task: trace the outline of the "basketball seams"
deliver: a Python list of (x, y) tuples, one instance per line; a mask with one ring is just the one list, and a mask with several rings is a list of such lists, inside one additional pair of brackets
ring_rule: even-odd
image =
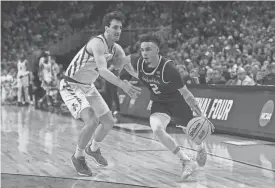
[(193, 141), (194, 139), (200, 131), (202, 128), (206, 120), (206, 118), (203, 123), (202, 124), (202, 125), (198, 131), (192, 139)]
[[(193, 123), (193, 124), (201, 120), (202, 119), (199, 119), (194, 122)], [(193, 130), (190, 128), (188, 132), (188, 135), (190, 135), (190, 130)]]

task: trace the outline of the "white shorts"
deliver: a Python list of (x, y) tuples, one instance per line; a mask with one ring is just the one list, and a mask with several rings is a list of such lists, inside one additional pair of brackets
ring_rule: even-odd
[(80, 114), (83, 109), (90, 107), (94, 110), (95, 114), (98, 118), (104, 115), (108, 112), (110, 111), (110, 110), (103, 98), (94, 85), (91, 86), (68, 82), (63, 79), (60, 83), (60, 94), (64, 102), (68, 108), (74, 118), (76, 119), (80, 118)]
[(30, 85), (30, 81), (28, 73), (27, 75), (25, 75), (22, 77), (17, 79), (17, 85), (18, 89), (20, 87), (28, 87)]

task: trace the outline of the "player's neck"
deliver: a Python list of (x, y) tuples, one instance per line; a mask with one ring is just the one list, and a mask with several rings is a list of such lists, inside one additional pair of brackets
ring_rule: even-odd
[(108, 47), (109, 48), (110, 48), (114, 45), (114, 41), (108, 36), (106, 32), (104, 32), (104, 35), (103, 33), (105, 40), (106, 38), (106, 40)]
[(159, 54), (158, 56), (157, 56), (151, 60), (150, 64), (147, 66), (150, 68), (154, 68), (158, 66), (160, 58)]

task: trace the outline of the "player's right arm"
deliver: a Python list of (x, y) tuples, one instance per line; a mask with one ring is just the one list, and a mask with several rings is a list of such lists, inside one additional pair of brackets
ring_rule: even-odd
[(124, 67), (123, 68), (132, 76), (138, 79), (137, 66), (137, 64), (136, 64), (138, 60), (139, 59), (137, 59), (135, 54), (132, 54), (127, 56), (123, 59), (123, 63)]
[(123, 70), (120, 76), (121, 78), (125, 78), (127, 80), (131, 80), (132, 77), (134, 77), (138, 79), (139, 79), (138, 76), (137, 67), (137, 63), (140, 57), (138, 54), (131, 54), (127, 56), (122, 59), (122, 64), (124, 71)]
[(99, 39), (95, 38), (88, 43), (87, 48), (88, 51), (93, 52), (94, 57), (99, 71), (100, 76), (112, 84), (117, 86), (124, 90), (130, 97), (135, 98), (137, 97), (137, 94), (140, 94), (141, 89), (130, 84), (124, 81), (123, 81), (112, 73), (107, 67), (107, 63), (106, 59), (104, 55), (105, 51), (103, 42)]
[(203, 116), (203, 114), (195, 98), (183, 82), (180, 75), (179, 71), (177, 70), (175, 66), (169, 64), (165, 65), (164, 74), (165, 80), (169, 82), (173, 85), (175, 89), (179, 90), (179, 91), (185, 100), (186, 102), (195, 113), (199, 116)]

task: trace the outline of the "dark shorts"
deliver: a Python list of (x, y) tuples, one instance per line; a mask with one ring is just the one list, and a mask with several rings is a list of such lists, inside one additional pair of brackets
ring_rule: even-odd
[(151, 114), (158, 113), (164, 113), (170, 116), (172, 122), (178, 124), (178, 125), (187, 126), (187, 123), (194, 117), (192, 112), (189, 106), (185, 101), (183, 98), (175, 102), (156, 102), (154, 101), (151, 108)]

